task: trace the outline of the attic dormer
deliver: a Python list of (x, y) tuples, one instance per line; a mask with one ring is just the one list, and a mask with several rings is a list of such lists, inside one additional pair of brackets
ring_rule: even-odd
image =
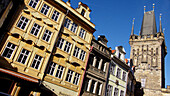
[(90, 20), (90, 17), (89, 16), (91, 11), (87, 5), (82, 3), (83, 2), (79, 2), (78, 8), (75, 9), (83, 16), (89, 20)]
[(115, 54), (116, 56), (117, 57), (122, 60), (125, 61), (125, 55), (126, 53), (123, 47), (124, 46), (119, 46), (115, 48), (116, 50)]
[(104, 35), (99, 35), (98, 37), (98, 41), (104, 45), (107, 46), (107, 43), (108, 41)]

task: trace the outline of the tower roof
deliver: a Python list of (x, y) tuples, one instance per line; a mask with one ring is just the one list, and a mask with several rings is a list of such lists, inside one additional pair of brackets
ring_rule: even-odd
[(157, 32), (156, 23), (154, 10), (146, 12), (144, 12), (144, 14), (141, 28), (140, 35), (147, 35), (156, 34)]

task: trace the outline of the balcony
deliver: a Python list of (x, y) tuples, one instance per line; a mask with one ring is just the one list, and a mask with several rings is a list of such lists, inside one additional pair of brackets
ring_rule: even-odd
[(104, 78), (106, 73), (104, 71), (97, 68), (91, 65), (89, 65), (89, 67), (88, 71), (99, 76), (99, 77), (103, 77)]

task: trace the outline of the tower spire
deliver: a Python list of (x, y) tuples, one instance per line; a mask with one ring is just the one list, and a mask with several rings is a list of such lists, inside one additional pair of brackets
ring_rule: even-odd
[(162, 14), (160, 14), (160, 21), (159, 28), (159, 32), (162, 32), (162, 27), (161, 18)]
[(135, 18), (133, 18), (132, 26), (131, 35), (134, 35), (134, 22)]

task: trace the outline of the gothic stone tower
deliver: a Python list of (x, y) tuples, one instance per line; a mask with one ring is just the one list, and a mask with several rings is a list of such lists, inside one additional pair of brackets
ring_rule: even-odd
[(166, 48), (164, 34), (162, 31), (161, 18), (161, 14), (160, 17), (159, 31), (157, 32), (156, 22), (155, 17), (154, 10), (151, 11), (145, 12), (144, 13), (143, 19), (142, 23), (141, 30), (139, 35), (134, 35), (134, 22), (133, 20), (132, 30), (129, 42), (131, 49), (130, 58), (132, 62), (135, 67), (136, 71), (135, 70), (135, 75), (137, 82), (137, 91), (136, 91), (138, 95), (136, 96), (161, 96), (161, 88), (164, 88), (165, 86), (165, 82), (164, 63), (164, 59), (167, 53)]

